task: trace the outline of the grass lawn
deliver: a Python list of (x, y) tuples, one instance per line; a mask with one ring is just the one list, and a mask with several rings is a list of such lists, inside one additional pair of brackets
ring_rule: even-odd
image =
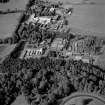
[(22, 96), (18, 96), (16, 99), (11, 105), (29, 105), (25, 99), (25, 97), (21, 95)]
[(3, 44), (5, 45), (0, 45), (0, 60), (3, 61), (1, 60), (6, 58), (5, 57), (11, 53), (12, 50), (13, 52), (13, 48), (14, 49), (16, 45), (15, 44), (11, 45)]

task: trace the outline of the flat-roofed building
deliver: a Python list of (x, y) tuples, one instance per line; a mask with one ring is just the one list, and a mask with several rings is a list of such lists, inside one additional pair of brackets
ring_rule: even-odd
[(63, 39), (61, 38), (57, 38), (52, 42), (51, 47), (51, 49), (60, 50), (62, 50), (66, 43), (67, 42)]

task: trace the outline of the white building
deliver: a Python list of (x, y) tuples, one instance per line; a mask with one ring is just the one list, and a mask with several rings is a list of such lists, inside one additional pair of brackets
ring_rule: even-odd
[(43, 48), (32, 48), (34, 49), (30, 48), (26, 48), (28, 49), (24, 49), (20, 58), (26, 59), (29, 58), (33, 58), (40, 57), (41, 56), (43, 52)]
[(52, 12), (52, 14), (55, 10), (56, 9), (52, 7), (51, 9), (50, 7), (50, 12)]
[(51, 18), (43, 16), (44, 17), (35, 17), (35, 14), (32, 14), (27, 21), (27, 24), (31, 23), (29, 22), (36, 23), (37, 22), (43, 24), (47, 25), (47, 24), (51, 22)]

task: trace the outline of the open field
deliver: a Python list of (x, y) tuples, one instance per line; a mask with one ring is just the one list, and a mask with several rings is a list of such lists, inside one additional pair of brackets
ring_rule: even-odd
[[(54, 1), (60, 1), (64, 3), (65, 4), (72, 4), (76, 5), (89, 4), (103, 4), (101, 5), (105, 4), (105, 1), (103, 0), (53, 0)], [(49, 1), (53, 1), (51, 0), (49, 0)]]
[[(104, 38), (105, 40), (105, 33), (98, 32), (94, 32), (85, 30), (79, 28), (73, 27), (71, 25), (70, 29), (72, 34), (73, 33), (77, 35), (88, 35), (95, 36), (102, 38)], [(100, 36), (101, 36), (102, 37), (100, 37)]]
[(9, 0), (11, 1), (5, 4), (0, 4), (0, 10), (14, 9), (16, 8), (19, 9), (24, 9), (25, 8), (28, 1), (29, 0)]
[(12, 50), (13, 52), (13, 48), (14, 49), (16, 45), (15, 44), (11, 45), (10, 45), (4, 44), (6, 45), (0, 45), (0, 56), (1, 62), (4, 58), (5, 60), (5, 57), (11, 53)]
[(70, 23), (70, 26), (80, 29), (84, 31), (89, 31), (91, 32), (102, 33), (100, 34), (104, 33), (105, 35), (105, 19), (104, 21), (105, 17), (104, 16), (105, 12), (104, 5), (74, 5), (74, 13), (68, 18)]
[[(14, 31), (14, 28), (15, 30), (17, 23), (18, 25), (18, 21), (20, 18), (21, 13), (14, 13), (12, 14), (0, 15), (0, 38), (7, 38), (5, 37), (11, 36)], [(17, 8), (18, 9), (25, 9), (26, 5), (28, 1), (29, 0), (10, 0), (10, 2), (5, 4), (0, 4), (0, 10), (2, 10), (6, 11), (8, 9), (13, 10)]]
[[(68, 16), (70, 27), (71, 27), (75, 28), (73, 30), (81, 32), (91, 32), (95, 33), (93, 32), (98, 33), (95, 35), (100, 36), (98, 35), (102, 36), (105, 35), (105, 0), (59, 0), (65, 4), (65, 7), (68, 7), (72, 5), (72, 6), (74, 9), (73, 13), (69, 18)], [(95, 4), (91, 4), (92, 1)]]
[(20, 13), (14, 13), (12, 14), (0, 15), (0, 38), (2, 38), (11, 37), (13, 32), (14, 32), (14, 28), (15, 29), (18, 22), (19, 16), (20, 18)]

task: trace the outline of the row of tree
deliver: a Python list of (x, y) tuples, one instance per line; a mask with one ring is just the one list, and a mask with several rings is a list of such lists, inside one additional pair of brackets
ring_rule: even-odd
[(11, 0), (0, 0), (0, 3), (7, 3)]

